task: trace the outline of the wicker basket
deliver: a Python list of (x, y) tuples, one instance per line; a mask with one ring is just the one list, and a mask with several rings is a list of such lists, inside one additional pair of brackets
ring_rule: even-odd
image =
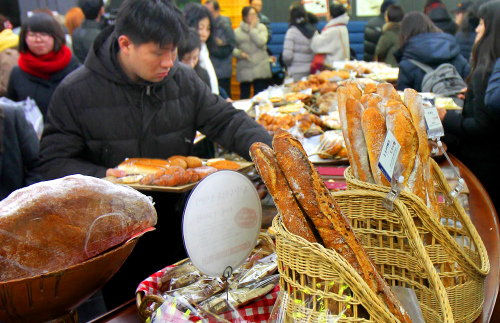
[[(399, 198), (406, 207), (416, 226), (427, 253), (446, 289), (455, 322), (462, 323), (472, 322), (481, 314), (484, 298), (484, 282), (490, 268), (487, 252), (483, 243), (474, 226), (462, 207), (455, 198), (452, 205), (440, 204), (441, 219), (437, 219), (429, 210), (422, 200), (415, 195), (407, 191), (403, 191)], [(354, 178), (349, 166), (344, 173), (348, 190), (362, 190), (387, 194), (391, 188), (363, 182)], [(451, 190), (438, 165), (431, 159), (434, 180), (437, 185), (436, 190), (437, 194), (448, 194)], [(370, 222), (370, 216), (364, 220), (360, 218), (359, 223), (353, 218), (353, 225), (358, 234), (367, 230), (375, 229), (374, 224)], [(366, 248), (377, 247), (383, 246), (373, 237), (366, 234), (362, 242)], [(398, 225), (392, 224), (391, 231), (398, 231), (402, 230)], [(374, 261), (380, 264), (384, 262), (384, 258), (378, 260), (376, 254)], [(349, 208), (351, 204), (347, 203), (344, 207)]]
[[(335, 315), (348, 306), (349, 310), (339, 322), (398, 322), (382, 302), (347, 261), (333, 250), (329, 250), (318, 244), (309, 242), (302, 238), (292, 234), (284, 227), (280, 215), (273, 220), (273, 228), (276, 232), (278, 266), (281, 275), (280, 286), (288, 295), (286, 306), (287, 316), (298, 322), (313, 322), (324, 321), (326, 315), (321, 311), (327, 308)], [(333, 194), (343, 211), (356, 223), (356, 235), (363, 240), (370, 238), (378, 241), (376, 246), (366, 248), (390, 285), (407, 287), (415, 290), (426, 322), (431, 323), (453, 322), (452, 314), (445, 290), (425, 250), (416, 228), (404, 204), (399, 201), (395, 202), (394, 212), (390, 212), (380, 206), (381, 202), (385, 195), (377, 192), (352, 191)], [(341, 286), (345, 284), (350, 287), (342, 292)], [(360, 223), (374, 223), (370, 227)], [(399, 232), (392, 229), (398, 226)], [(327, 290), (322, 286), (331, 286)]]

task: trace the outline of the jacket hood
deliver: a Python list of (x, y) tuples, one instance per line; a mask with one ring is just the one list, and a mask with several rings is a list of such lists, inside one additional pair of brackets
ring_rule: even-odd
[(11, 29), (10, 29), (5, 28), (1, 33), (0, 31), (0, 52), (8, 48), (13, 48), (19, 45), (18, 44), (19, 39), (18, 35), (14, 34)]
[(403, 48), (401, 49), (402, 59), (413, 59), (428, 65), (439, 65), (443, 63), (449, 62), (460, 54), (460, 48), (454, 37), (449, 34), (440, 32), (441, 33), (426, 33), (417, 35), (411, 38)]
[(345, 13), (343, 14), (328, 21), (328, 22), (325, 27), (325, 28), (339, 24), (343, 24), (347, 25), (347, 24), (349, 21), (349, 17), (347, 13)]
[(96, 73), (116, 83), (125, 85), (146, 86), (152, 85), (154, 86), (166, 83), (170, 79), (172, 78), (178, 67), (178, 60), (175, 61), (174, 64), (170, 70), (168, 76), (158, 83), (153, 83), (145, 81), (134, 82), (125, 74), (118, 61), (117, 56), (119, 49), (117, 37), (114, 31), (114, 26), (110, 26), (106, 28), (96, 37), (84, 63), (85, 66)]
[(447, 9), (443, 7), (438, 7), (433, 9), (427, 14), (430, 19), (434, 22), (448, 22), (453, 20), (449, 14)]
[(309, 38), (309, 39), (313, 37), (317, 30), (315, 26), (309, 23), (304, 23), (302, 24), (294, 24), (291, 26), (295, 26), (305, 37)]

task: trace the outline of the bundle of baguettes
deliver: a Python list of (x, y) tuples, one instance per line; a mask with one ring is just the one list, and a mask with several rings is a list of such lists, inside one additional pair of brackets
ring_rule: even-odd
[(385, 186), (390, 186), (389, 182), (382, 173), (378, 164), (387, 132), (390, 130), (401, 146), (398, 161), (403, 168), (404, 184), (409, 190), (424, 201), (432, 212), (437, 216), (439, 211), (429, 159), (430, 155), (421, 96), (414, 89), (408, 89), (404, 90), (404, 102), (391, 84), (387, 83), (379, 84), (376, 88), (364, 93), (356, 82), (348, 82), (346, 86), (338, 88), (339, 113), (342, 125), (342, 130), (352, 171), (354, 177), (362, 181)]
[(284, 130), (279, 129), (273, 139), (274, 152), (269, 146), (262, 143), (254, 143), (250, 149), (250, 154), (258, 171), (272, 196), (276, 206), (283, 218), (284, 225), (291, 233), (302, 237), (308, 241), (321, 243), (327, 248), (331, 248), (347, 260), (365, 281), (373, 292), (380, 297), (394, 316), (401, 322), (411, 322), (410, 318), (378, 271), (356, 236), (349, 222), (330, 193), (317, 171), (310, 161), (300, 142)]

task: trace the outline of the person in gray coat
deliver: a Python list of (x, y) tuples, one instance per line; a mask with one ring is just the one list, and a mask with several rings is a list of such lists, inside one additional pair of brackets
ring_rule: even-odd
[(288, 75), (292, 77), (295, 82), (310, 74), (311, 64), (315, 54), (310, 48), (313, 36), (318, 33), (315, 25), (318, 21), (316, 17), (306, 11), (303, 5), (299, 2), (294, 2), (290, 8), (290, 27), (287, 31), (285, 36), (283, 54), (283, 60), (287, 67)]
[(229, 97), (231, 97), (231, 79), (233, 71), (232, 66), (232, 53), (236, 45), (235, 36), (230, 18), (220, 15), (220, 7), (218, 1), (214, 0), (208, 0), (204, 4), (212, 14), (214, 19), (214, 26), (213, 33), (216, 40), (209, 50), (211, 60), (217, 76), (219, 87), (223, 88)]
[(266, 89), (270, 82), (272, 76), (270, 66), (270, 59), (268, 54), (266, 45), (268, 37), (267, 29), (265, 25), (259, 22), (255, 8), (251, 6), (243, 7), (242, 14), (242, 20), (239, 27), (235, 31), (237, 45), (232, 54), (237, 58), (236, 71), (236, 79), (240, 84), (240, 99), (249, 98), (251, 86), (253, 85), (255, 94)]
[(102, 27), (100, 21), (101, 17), (104, 13), (104, 8), (102, 0), (79, 0), (78, 5), (82, 10), (85, 16), (85, 18), (80, 27), (74, 30), (72, 36), (72, 47), (75, 55), (81, 63), (83, 63), (90, 49), (94, 40), (101, 31)]

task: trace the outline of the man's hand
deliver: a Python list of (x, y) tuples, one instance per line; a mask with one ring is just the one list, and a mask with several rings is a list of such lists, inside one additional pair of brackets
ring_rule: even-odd
[(235, 102), (230, 98), (228, 98), (227, 97), (226, 102), (231, 103)]
[(447, 112), (447, 110), (443, 108), (437, 108), (437, 111), (440, 119), (442, 122)]
[(106, 170), (106, 177), (111, 176), (117, 177), (117, 178), (126, 176), (126, 172), (122, 170), (111, 168)]
[(243, 52), (241, 54), (241, 58), (245, 60), (248, 60), (249, 59), (249, 55), (247, 53)]

